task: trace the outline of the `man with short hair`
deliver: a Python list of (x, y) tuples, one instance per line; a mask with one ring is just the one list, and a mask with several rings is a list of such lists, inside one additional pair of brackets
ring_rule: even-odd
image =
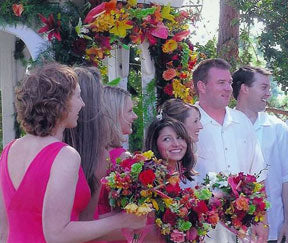
[[(197, 143), (198, 153), (196, 168), (200, 175), (197, 180), (200, 182), (208, 172), (218, 172), (222, 171), (234, 174), (241, 172), (252, 174), (258, 174), (261, 170), (266, 169), (260, 147), (252, 125), (248, 118), (241, 112), (229, 108), (228, 106), (232, 92), (232, 79), (230, 71), (230, 65), (223, 59), (215, 58), (217, 59), (208, 59), (203, 61), (198, 65), (193, 73), (194, 86), (199, 96), (199, 101), (196, 105), (199, 109), (201, 113), (201, 121), (203, 128), (199, 135), (199, 142)], [(219, 224), (218, 224), (215, 230), (208, 232), (210, 238), (206, 237), (204, 242), (219, 242), (223, 243), (230, 242), (235, 242), (236, 236)], [(261, 226), (254, 227), (260, 243), (267, 239), (268, 231)], [(265, 170), (257, 180), (262, 181), (266, 178)]]
[(260, 143), (265, 161), (268, 165), (268, 171), (267, 180), (265, 181), (268, 200), (271, 204), (271, 207), (268, 211), (269, 236), (268, 238), (269, 242), (281, 242), (284, 235), (288, 241), (288, 127), (284, 122), (277, 118), (264, 112), (267, 103), (267, 99), (270, 97), (271, 73), (267, 70), (260, 68), (248, 66), (244, 66), (237, 70), (233, 75), (233, 94), (237, 102), (236, 109), (242, 111), (250, 120), (252, 122)]

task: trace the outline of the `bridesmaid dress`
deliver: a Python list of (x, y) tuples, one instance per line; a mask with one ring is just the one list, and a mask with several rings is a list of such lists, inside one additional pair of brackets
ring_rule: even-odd
[[(14, 243), (17, 242), (26, 243), (30, 242), (40, 243), (45, 241), (42, 225), (42, 214), (43, 202), (47, 184), (49, 179), (51, 167), (58, 153), (67, 144), (60, 142), (55, 142), (48, 145), (41, 150), (32, 161), (25, 174), (18, 188), (16, 189), (13, 184), (9, 175), (7, 164), (7, 159), (9, 150), (14, 141), (6, 146), (2, 153), (0, 160), (0, 182), (2, 187), (4, 202), (6, 208), (9, 228), (8, 242)], [(78, 221), (80, 212), (85, 209), (90, 199), (90, 190), (84, 175), (82, 168), (79, 169), (79, 178), (77, 183), (73, 208), (71, 214), (71, 221)]]

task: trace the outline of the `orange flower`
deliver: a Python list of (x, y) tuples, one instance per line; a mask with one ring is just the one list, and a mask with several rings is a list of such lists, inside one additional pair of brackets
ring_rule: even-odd
[(240, 210), (248, 211), (249, 207), (248, 203), (248, 199), (243, 196), (241, 196), (235, 200), (235, 204), (237, 209)]
[(12, 7), (14, 14), (18, 17), (20, 17), (24, 9), (22, 4), (13, 4)]
[(162, 51), (165, 53), (170, 53), (177, 49), (178, 45), (176, 41), (172, 39), (170, 39), (166, 41), (162, 47)]
[(167, 70), (163, 72), (162, 76), (164, 79), (164, 80), (168, 81), (174, 78), (177, 74), (176, 70), (174, 68), (171, 68), (167, 69)]

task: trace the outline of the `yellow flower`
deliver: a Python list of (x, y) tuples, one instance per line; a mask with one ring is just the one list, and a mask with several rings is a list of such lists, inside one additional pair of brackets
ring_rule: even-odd
[(149, 204), (145, 203), (143, 204), (137, 208), (136, 215), (139, 216), (146, 215), (152, 211), (151, 206)]
[(136, 211), (137, 213), (138, 206), (134, 203), (128, 203), (130, 204), (126, 205), (124, 209), (125, 209), (127, 213), (136, 213), (137, 215)]
[(129, 21), (125, 20), (121, 20), (123, 21), (117, 21), (115, 25), (109, 32), (122, 38), (126, 37), (127, 33), (127, 30), (133, 28), (133, 26), (126, 23)]
[(171, 231), (169, 225), (165, 224), (162, 228), (161, 230), (161, 234), (164, 235), (168, 235), (170, 232)]
[(166, 40), (166, 41), (162, 47), (162, 51), (165, 53), (169, 53), (172, 52), (177, 49), (178, 45), (176, 41), (172, 39), (168, 39), (170, 40)]
[(261, 190), (263, 187), (263, 185), (259, 183), (255, 182), (254, 183), (255, 188), (254, 188), (253, 192), (257, 192)]
[(168, 182), (172, 185), (176, 185), (176, 182), (177, 184), (180, 180), (179, 176), (178, 175), (176, 176), (171, 176), (168, 180)]
[(189, 95), (190, 88), (188, 88), (179, 81), (181, 80), (175, 79), (174, 78), (172, 85), (173, 89), (173, 93), (175, 97), (175, 98), (179, 98), (178, 97), (182, 99), (183, 100), (187, 99)]
[(133, 6), (132, 7), (137, 5), (137, 0), (128, 0), (127, 2), (129, 6)]
[(173, 202), (172, 198), (163, 198), (164, 204), (165, 202), (166, 207), (169, 207)]
[(159, 209), (159, 207), (157, 201), (155, 199), (151, 199), (153, 207), (154, 207), (157, 212)]
[(170, 4), (167, 4), (169, 5), (163, 7), (161, 13), (162, 18), (165, 19), (169, 20), (174, 23), (175, 21), (174, 16), (170, 14), (171, 8)]
[(150, 150), (145, 152), (144, 151), (143, 156), (146, 157), (147, 160), (150, 160), (154, 155), (154, 153)]
[(158, 227), (161, 227), (162, 223), (163, 224), (160, 218), (158, 218), (155, 220), (155, 224), (156, 223)]
[(141, 190), (140, 193), (141, 196), (144, 197), (148, 197), (152, 195), (152, 192), (149, 190)]
[(114, 26), (115, 22), (113, 15), (109, 14), (103, 14), (101, 15), (95, 19), (95, 21), (90, 24), (90, 28), (92, 28), (92, 31), (97, 32), (103, 32), (107, 31), (112, 27)]

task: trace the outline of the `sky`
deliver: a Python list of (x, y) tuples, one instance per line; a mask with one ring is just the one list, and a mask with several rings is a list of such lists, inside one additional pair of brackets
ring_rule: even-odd
[[(215, 36), (217, 38), (218, 35), (217, 30), (218, 32), (219, 18), (219, 11), (220, 7), (219, 4), (219, 0), (203, 0), (203, 6), (201, 14), (201, 19), (197, 22), (195, 30), (196, 34), (192, 35), (191, 39), (194, 43), (198, 42), (203, 45), (206, 44), (207, 41), (211, 39)], [(188, 0), (184, 1), (187, 3)]]

